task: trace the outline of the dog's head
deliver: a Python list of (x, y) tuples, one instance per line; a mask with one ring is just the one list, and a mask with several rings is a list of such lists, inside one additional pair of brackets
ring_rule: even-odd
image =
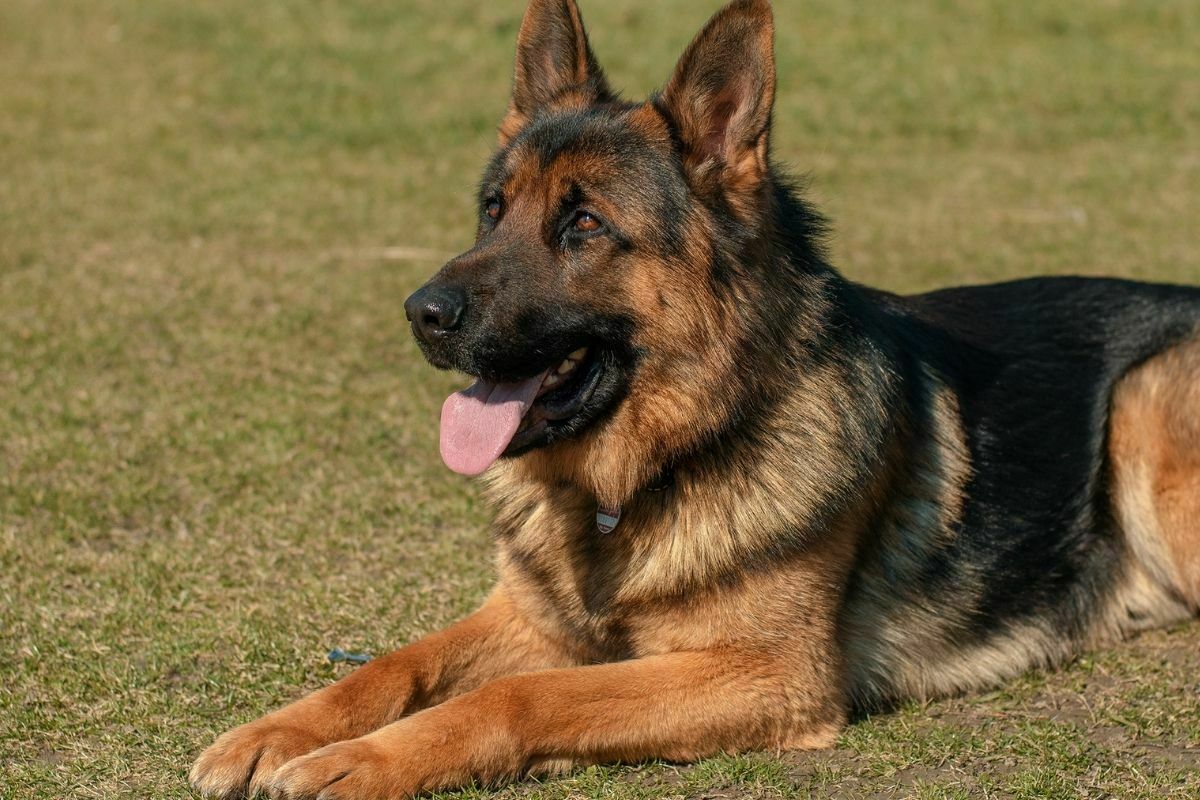
[(408, 317), (428, 361), (440, 368), (460, 370), (478, 379), (471, 388), (448, 399), (442, 413), (442, 455), (451, 469), (475, 475), (503, 456), (548, 479), (572, 481), (610, 502), (619, 502), (655, 476), (667, 462), (727, 423), (746, 376), (737, 362), (763, 294), (761, 284), (745, 278), (772, 195), (768, 143), (775, 82), (772, 15), (768, 0), (738, 0), (720, 11), (690, 45), (665, 88), (644, 104), (624, 103), (611, 91), (589, 46), (575, 0), (531, 0), (520, 30), (511, 107), (500, 128), (500, 146), (481, 180), (476, 244), (447, 264), (405, 303)]

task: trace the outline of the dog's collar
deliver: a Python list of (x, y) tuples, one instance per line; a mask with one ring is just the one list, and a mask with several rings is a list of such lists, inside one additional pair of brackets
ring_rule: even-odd
[[(598, 505), (595, 518), (597, 530), (602, 534), (608, 534), (615, 530), (620, 520), (622, 512), (622, 506), (610, 507)], [(674, 471), (671, 467), (662, 472), (650, 483), (640, 490), (647, 493), (661, 493), (672, 487), (674, 483)]]

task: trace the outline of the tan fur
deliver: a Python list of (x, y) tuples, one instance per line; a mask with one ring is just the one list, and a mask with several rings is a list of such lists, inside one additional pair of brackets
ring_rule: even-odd
[(1142, 568), (1193, 608), (1200, 608), (1200, 337), (1157, 356), (1124, 377), (1113, 397), (1110, 444), (1117, 510), (1125, 535)]
[(286, 762), (329, 744), (362, 736), (405, 716), (474, 688), (498, 676), (514, 672), (578, 663), (575, 655), (539, 635), (536, 630), (522, 623), (506, 593), (498, 589), (477, 612), (451, 627), (365, 665), (341, 681), (265, 717), (229, 731), (207, 749), (191, 770), (193, 784), (203, 793), (225, 797), (266, 790), (272, 774)]
[[(388, 798), (600, 762), (654, 758), (689, 760), (726, 751), (831, 746), (854, 704), (880, 698), (929, 698), (992, 684), (1032, 666), (1057, 663), (1086, 646), (1186, 615), (1200, 598), (1200, 339), (1159, 356), (1123, 380), (1114, 398), (1111, 437), (1114, 488), (1130, 554), (1114, 585), (1097, 591), (1077, 633), (1066, 639), (1035, 620), (961, 643), (970, 610), (931, 604), (919, 589), (931, 555), (952, 547), (960, 534), (974, 467), (959, 402), (952, 388), (930, 369), (908, 386), (884, 360), (829, 357), (768, 340), (748, 322), (745, 310), (772, 303), (770, 282), (740, 281), (714, 288), (715, 255), (732, 258), (706, 203), (695, 202), (681, 214), (679, 246), (618, 248), (600, 241), (588, 251), (601, 268), (541, 271), (530, 285), (600, 314), (631, 316), (637, 367), (623, 400), (600, 422), (571, 438), (496, 464), (485, 478), (494, 508), (499, 584), (481, 609), (463, 621), (362, 667), (340, 682), (219, 738), (195, 763), (190, 779), (204, 794), (231, 798), (262, 789), (282, 798)], [(695, 193), (720, 190), (744, 223), (761, 209), (774, 70), (769, 5), (763, 0), (738, 0), (718, 15), (689, 48), (659, 104), (609, 108), (609, 113), (664, 153), (675, 146), (664, 113), (673, 115), (683, 141), (686, 179)], [(603, 89), (572, 0), (533, 0), (521, 26), (513, 103), (500, 131), (507, 161), (502, 223), (509, 242), (538, 243), (571, 187), (596, 188), (590, 209), (620, 221), (625, 236), (649, 244), (661, 226), (647, 204), (622, 201), (642, 190), (621, 157), (601, 152), (540, 154), (514, 139), (542, 103), (558, 110), (592, 104)], [(829, 296), (815, 291), (786, 308), (790, 336), (804, 343), (831, 309)], [(442, 270), (450, 278), (487, 265), (507, 246), (482, 237), (477, 247)], [(607, 535), (595, 528), (597, 505), (622, 507), (620, 525)], [(741, 68), (711, 97), (711, 76), (732, 60)], [(988, 576), (967, 573), (963, 595), (982, 595)], [(648, 491), (663, 476), (668, 490)]]

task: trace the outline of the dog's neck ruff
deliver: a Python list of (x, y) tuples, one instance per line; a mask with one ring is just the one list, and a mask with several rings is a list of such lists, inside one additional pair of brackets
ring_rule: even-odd
[[(595, 519), (598, 532), (602, 534), (608, 534), (613, 532), (619, 523), (622, 513), (622, 506), (608, 507), (598, 503)], [(641, 491), (649, 493), (659, 493), (668, 489), (674, 484), (674, 470), (668, 467), (652, 482)]]

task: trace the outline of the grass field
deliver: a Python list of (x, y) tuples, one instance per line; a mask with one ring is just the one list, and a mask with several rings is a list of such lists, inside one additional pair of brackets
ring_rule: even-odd
[[(0, 798), (187, 797), (186, 766), (215, 735), (345, 673), (323, 659), (332, 646), (378, 653), (446, 624), (479, 602), (491, 580), (486, 511), (473, 484), (447, 473), (436, 455), (436, 409), (462, 379), (424, 367), (404, 325), (402, 299), (449, 254), (468, 245), (474, 215), (471, 192), (505, 105), (520, 0), (461, 0), (4, 0), (0, 5)], [(1045, 273), (1087, 273), (1200, 283), (1200, 5), (1193, 1), (920, 0), (898, 3), (780, 0), (777, 155), (811, 177), (811, 195), (836, 220), (835, 261), (851, 278), (903, 291)], [(1054, 674), (1032, 674), (992, 694), (910, 708), (854, 724), (832, 754), (717, 758), (688, 768), (657, 764), (596, 769), (503, 791), (501, 797), (1137, 797), (1200, 796), (1200, 626), (1191, 625), (1089, 656)], [(581, 0), (597, 50), (616, 84), (638, 97), (659, 84), (716, 1)]]

